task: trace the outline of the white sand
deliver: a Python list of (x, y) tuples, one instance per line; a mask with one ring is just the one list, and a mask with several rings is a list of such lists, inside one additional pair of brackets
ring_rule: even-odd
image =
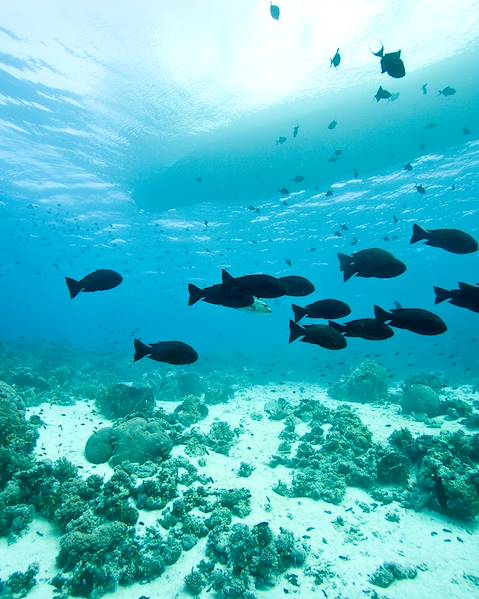
[[(283, 427), (283, 422), (252, 420), (251, 414), (262, 413), (265, 402), (277, 397), (298, 401), (297, 385), (271, 385), (249, 388), (227, 404), (210, 407), (210, 415), (197, 426), (205, 432), (216, 418), (228, 421), (230, 425), (242, 427), (243, 432), (229, 457), (211, 452), (206, 456), (207, 466), (199, 470), (212, 478), (218, 487), (248, 487), (252, 493), (252, 515), (242, 521), (250, 525), (267, 519), (275, 530), (282, 526), (291, 530), (299, 537), (307, 535), (311, 549), (308, 564), (323, 567), (329, 564), (334, 575), (319, 588), (299, 570), (300, 590), (282, 579), (274, 590), (256, 592), (259, 597), (285, 597), (284, 587), (292, 594), (305, 599), (323, 597), (322, 588), (328, 598), (354, 599), (366, 596), (374, 588), (380, 595), (392, 598), (429, 599), (478, 598), (479, 590), (463, 578), (465, 572), (479, 577), (479, 551), (478, 534), (469, 527), (432, 512), (416, 513), (394, 504), (376, 507), (366, 514), (357, 504), (362, 501), (372, 507), (374, 502), (365, 491), (350, 487), (341, 506), (306, 499), (290, 499), (279, 496), (271, 490), (278, 479), (290, 481), (289, 470), (283, 467), (269, 468), (267, 463), (279, 444), (278, 434)], [(85, 443), (92, 430), (109, 423), (95, 414), (92, 403), (82, 402), (70, 407), (44, 405), (30, 409), (29, 413), (40, 413), (47, 426), (42, 430), (37, 448), (38, 456), (53, 459), (64, 456), (82, 468), (83, 473), (111, 474), (109, 465), (95, 466), (87, 463), (82, 453)], [(55, 572), (54, 560), (58, 549), (58, 537), (48, 523), (36, 519), (25, 536), (9, 547), (4, 539), (0, 539), (0, 577), (4, 578), (14, 570), (25, 568), (34, 560), (40, 563), (40, 580), (48, 580)], [(122, 599), (134, 599), (144, 594), (152, 599), (188, 597), (183, 590), (183, 578), (204, 556), (204, 539), (157, 580), (146, 585), (136, 584), (127, 588), (120, 587), (113, 595)], [(400, 416), (396, 406), (377, 407), (361, 404), (353, 404), (362, 420), (372, 431), (377, 441), (385, 441), (395, 428), (406, 426), (415, 432), (435, 434), (440, 431)], [(367, 577), (386, 560), (426, 568), (414, 579), (395, 582), (386, 590), (371, 586)], [(338, 402), (329, 399), (320, 387), (306, 386), (301, 396), (320, 399), (330, 406), (338, 406)], [(28, 596), (32, 599), (51, 599), (53, 588), (45, 583), (37, 586)], [(238, 478), (236, 472), (241, 461), (252, 463), (256, 469), (248, 479)], [(142, 512), (141, 519), (146, 523), (153, 523), (160, 512)], [(400, 515), (400, 523), (385, 521), (385, 514), (392, 511)], [(447, 421), (442, 430), (455, 430), (459, 424)], [(162, 401), (161, 406), (171, 411), (177, 404)], [(345, 522), (342, 527), (332, 522), (341, 515)], [(182, 447), (175, 447), (174, 454), (181, 455)], [(272, 511), (265, 511), (268, 497)], [(198, 458), (188, 458), (197, 465)]]

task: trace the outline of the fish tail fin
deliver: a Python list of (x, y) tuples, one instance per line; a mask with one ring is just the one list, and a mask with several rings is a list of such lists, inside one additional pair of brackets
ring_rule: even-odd
[(447, 290), (436, 286), (432, 289), (434, 289), (435, 297), (435, 304), (441, 303), (451, 298), (451, 292)]
[(343, 273), (344, 277), (344, 281), (346, 281), (352, 277), (356, 273), (352, 265), (353, 260), (350, 256), (340, 253), (337, 254), (340, 264), (340, 269)]
[(428, 232), (423, 229), (418, 225), (414, 223), (413, 228), (413, 234), (411, 238), (410, 243), (411, 244), (415, 243), (421, 240), (428, 239)]
[(189, 285), (188, 283), (189, 298), (188, 305), (190, 306), (194, 304), (200, 300), (204, 297), (204, 291), (200, 288), (195, 285), (190, 283)]
[(307, 310), (304, 308), (294, 304), (292, 304), (292, 308), (294, 313), (294, 319), (295, 323), (297, 323), (307, 314)]
[(388, 312), (380, 307), (376, 305), (374, 307), (374, 313), (375, 319), (384, 323), (386, 320), (390, 320), (392, 315)]
[(76, 297), (80, 292), (82, 288), (82, 286), (80, 282), (68, 277), (64, 277), (70, 294), (70, 298), (72, 299)]
[(227, 271), (223, 269), (222, 272), (222, 284), (225, 285), (231, 284), (234, 280), (234, 277), (227, 272)]
[(289, 343), (291, 343), (297, 339), (298, 338), (305, 335), (305, 331), (304, 328), (299, 325), (295, 322), (291, 320), (289, 324), (290, 330)]
[(151, 348), (147, 345), (135, 338), (134, 342), (134, 346), (135, 352), (134, 357), (134, 361), (137, 361), (151, 353)]
[(330, 320), (328, 322), (328, 326), (340, 332), (344, 332), (346, 329), (347, 328), (343, 325), (334, 321)]
[(374, 53), (376, 52), (371, 53), (375, 56), (382, 58), (384, 54), (384, 46), (382, 45), (380, 50), (378, 52)]

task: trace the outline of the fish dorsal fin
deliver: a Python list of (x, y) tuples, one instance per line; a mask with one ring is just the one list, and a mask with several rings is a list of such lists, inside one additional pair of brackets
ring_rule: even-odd
[(234, 277), (227, 272), (227, 271), (223, 269), (222, 272), (222, 281), (223, 285), (226, 285), (231, 284), (234, 279)]
[(396, 300), (394, 302), (394, 309), (398, 309), (398, 310), (402, 309), (402, 305)]
[(377, 52), (373, 52), (373, 55), (382, 58), (384, 55), (384, 47), (385, 46), (381, 45), (381, 49)]
[(467, 283), (461, 282), (459, 282), (458, 285), (459, 289), (464, 290), (462, 291), (472, 290), (479, 291), (479, 288), (473, 285)]

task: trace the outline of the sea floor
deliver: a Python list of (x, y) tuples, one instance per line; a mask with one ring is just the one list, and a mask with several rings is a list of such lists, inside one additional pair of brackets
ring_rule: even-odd
[[(361, 488), (349, 488), (340, 506), (304, 498), (287, 498), (274, 493), (272, 487), (289, 473), (285, 467), (270, 468), (268, 462), (277, 449), (283, 422), (257, 418), (268, 401), (281, 397), (293, 402), (299, 399), (298, 383), (290, 384), (255, 386), (239, 391), (229, 403), (210, 406), (208, 417), (196, 426), (206, 431), (216, 419), (225, 420), (242, 431), (229, 456), (211, 452), (206, 457), (206, 465), (198, 468), (220, 488), (248, 487), (252, 495), (252, 513), (240, 521), (250, 525), (267, 520), (275, 531), (284, 526), (307, 542), (311, 548), (307, 563), (310, 572), (329, 572), (320, 586), (300, 569), (292, 571), (298, 575), (299, 587), (283, 578), (270, 590), (257, 590), (257, 596), (271, 598), (292, 595), (306, 599), (319, 597), (349, 599), (364, 597), (427, 599), (478, 598), (479, 590), (466, 576), (479, 577), (479, 534), (473, 527), (431, 511), (415, 512), (395, 504), (379, 505)], [(109, 422), (98, 414), (92, 401), (79, 401), (73, 405), (65, 406), (43, 404), (28, 409), (28, 415), (39, 414), (44, 422), (36, 448), (37, 458), (55, 459), (65, 456), (86, 475), (94, 473), (108, 476), (114, 471), (106, 464), (93, 466), (84, 458), (84, 447), (90, 433)], [(57, 572), (55, 565), (59, 536), (47, 521), (36, 518), (27, 531), (16, 543), (8, 545), (6, 539), (0, 539), (0, 578), (5, 578), (15, 570), (24, 569), (35, 560), (40, 566), (38, 585), (28, 594), (31, 599), (52, 599), (54, 588), (47, 583)], [(183, 578), (204, 556), (204, 538), (152, 583), (118, 588), (112, 595), (121, 599), (190, 597), (184, 590)], [(434, 434), (447, 430), (456, 430), (461, 425), (444, 420), (440, 428), (432, 429), (425, 424), (402, 416), (397, 405), (381, 407), (363, 404), (349, 404), (355, 408), (362, 421), (372, 432), (376, 441), (383, 443), (394, 429), (406, 425), (412, 432)], [(385, 560), (419, 568), (416, 579), (397, 581), (384, 590), (371, 584), (368, 578)], [(346, 403), (330, 399), (323, 388), (312, 385), (302, 385), (301, 398), (314, 398), (331, 407)], [(236, 473), (242, 461), (254, 464), (255, 469), (249, 478), (238, 478)], [(154, 523), (160, 512), (141, 512), (141, 519), (145, 524)], [(172, 411), (179, 402), (157, 402), (167, 411)], [(183, 446), (175, 446), (173, 455), (182, 455)], [(385, 516), (393, 512), (399, 521), (389, 521)], [(186, 457), (197, 466), (198, 458)], [(202, 596), (213, 596), (205, 591)]]

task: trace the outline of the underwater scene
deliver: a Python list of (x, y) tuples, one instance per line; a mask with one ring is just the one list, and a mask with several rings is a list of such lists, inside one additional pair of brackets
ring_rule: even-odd
[(220, 0), (96, 1), (21, 0), (3, 4), (0, 22), (0, 598), (8, 599), (116, 598), (121, 599), (273, 599), (288, 596), (307, 599), (471, 599), (479, 596), (479, 8), (476, 0)]

